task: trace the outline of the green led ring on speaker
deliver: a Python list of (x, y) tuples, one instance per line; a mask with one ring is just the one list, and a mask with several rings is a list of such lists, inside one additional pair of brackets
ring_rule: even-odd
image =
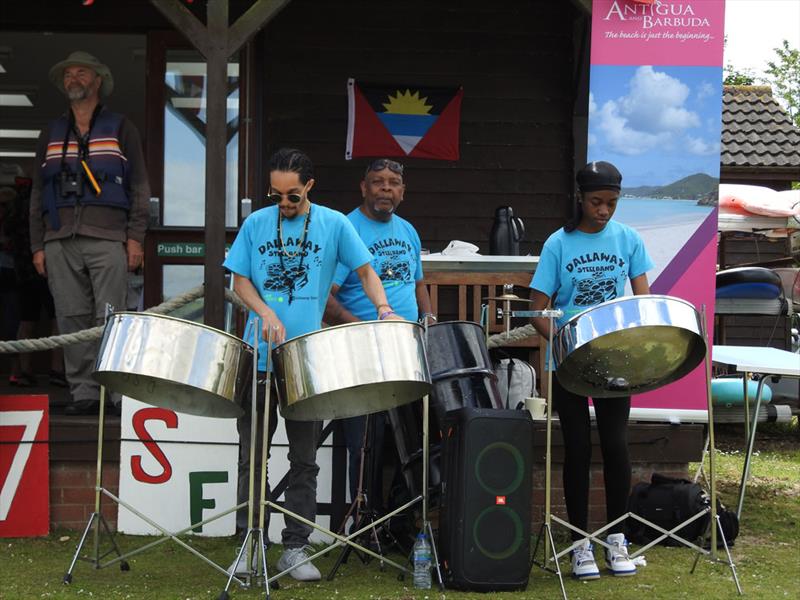
[[(524, 463), (522, 455), (516, 447), (506, 442), (495, 442), (488, 445), (480, 452), (476, 458), (474, 467), (476, 479), (481, 487), (487, 492), (494, 495), (505, 495), (514, 492), (519, 486), (522, 481), (524, 474)], [(479, 467), (484, 454), (488, 451), (497, 448), (501, 448), (509, 452), (513, 457), (516, 464), (516, 473), (515, 478), (509, 486), (505, 488), (494, 490), (487, 486), (481, 477)]]
[[(474, 542), (481, 553), (490, 558), (496, 560), (503, 560), (513, 555), (521, 545), (522, 541), (522, 524), (521, 520), (515, 511), (506, 506), (497, 506), (493, 505), (486, 508), (479, 514), (474, 523), (472, 532)], [(514, 534), (512, 544), (505, 550), (501, 552), (491, 552), (485, 549), (479, 540), (477, 533), (478, 526), (483, 518), (488, 514), (495, 511), (499, 511), (510, 516), (514, 524)]]

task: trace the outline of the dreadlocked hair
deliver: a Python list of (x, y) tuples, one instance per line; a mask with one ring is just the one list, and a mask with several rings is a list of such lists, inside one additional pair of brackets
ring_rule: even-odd
[(291, 148), (281, 148), (270, 157), (269, 168), (270, 172), (277, 171), (298, 173), (299, 182), (305, 185), (314, 175), (313, 168), (313, 164), (310, 158), (300, 150)]

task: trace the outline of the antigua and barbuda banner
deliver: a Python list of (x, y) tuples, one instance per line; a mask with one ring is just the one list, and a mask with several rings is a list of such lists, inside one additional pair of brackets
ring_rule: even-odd
[[(588, 160), (605, 160), (615, 164), (623, 175), (622, 194), (614, 218), (638, 230), (657, 267), (648, 273), (652, 293), (680, 297), (700, 308), (705, 305), (709, 327), (713, 324), (717, 238), (717, 202), (719, 178), (724, 26), (724, 0), (593, 0), (592, 17)], [(703, 364), (686, 377), (657, 391), (633, 397), (633, 414), (657, 416), (667, 419), (706, 419), (706, 384)]]

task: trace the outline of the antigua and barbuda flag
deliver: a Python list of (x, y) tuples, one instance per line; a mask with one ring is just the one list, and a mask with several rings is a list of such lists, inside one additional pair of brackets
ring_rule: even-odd
[(463, 87), (439, 88), (411, 85), (394, 85), (357, 82), (351, 77), (348, 81), (348, 125), (346, 155), (347, 160), (360, 157), (411, 157), (446, 160), (459, 160), (459, 133), (460, 109), (463, 92)]

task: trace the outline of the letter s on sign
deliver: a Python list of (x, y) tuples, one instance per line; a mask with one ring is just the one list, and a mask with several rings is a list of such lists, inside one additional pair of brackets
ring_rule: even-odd
[(173, 411), (161, 408), (145, 408), (134, 413), (132, 421), (134, 430), (138, 438), (142, 441), (153, 457), (162, 467), (162, 472), (157, 475), (150, 475), (143, 470), (140, 455), (131, 456), (131, 468), (133, 477), (137, 480), (145, 483), (156, 484), (163, 483), (169, 480), (172, 474), (172, 468), (168, 460), (157, 444), (146, 429), (145, 422), (149, 420), (156, 420), (163, 421), (168, 428), (177, 428), (178, 422), (177, 414)]

